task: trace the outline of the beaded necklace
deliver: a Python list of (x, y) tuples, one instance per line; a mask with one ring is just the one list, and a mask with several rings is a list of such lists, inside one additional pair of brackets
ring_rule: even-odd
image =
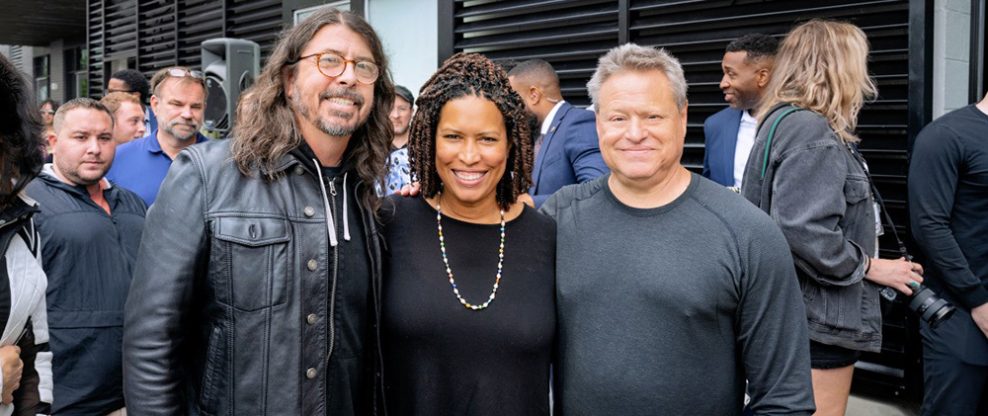
[(505, 214), (503, 209), (500, 210), (500, 231), (499, 258), (496, 277), (491, 293), (486, 301), (478, 306), (470, 303), (463, 298), (459, 292), (452, 272), (448, 261), (441, 222), (441, 205), (438, 197), (436, 206), (437, 214), (437, 227), (443, 263), (448, 276), (448, 280), (456, 297), (465, 308), (476, 311), (486, 309), (495, 298), (502, 275), (502, 270), (504, 254), (505, 238)]

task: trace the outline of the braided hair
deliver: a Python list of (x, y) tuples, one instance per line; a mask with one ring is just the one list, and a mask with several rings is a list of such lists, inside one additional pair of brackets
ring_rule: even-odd
[(436, 133), (441, 110), (448, 101), (467, 96), (475, 96), (489, 100), (496, 105), (504, 119), (508, 143), (508, 154), (506, 170), (496, 187), (496, 199), (499, 206), (507, 211), (519, 195), (525, 193), (531, 185), (532, 158), (531, 133), (524, 104), (520, 97), (510, 86), (507, 75), (502, 68), (481, 54), (459, 53), (446, 60), (421, 89), (416, 104), (417, 110), (411, 123), (408, 148), (412, 175), (420, 181), (422, 195), (427, 198), (434, 197), (441, 189), (442, 183), (435, 166), (436, 154)]

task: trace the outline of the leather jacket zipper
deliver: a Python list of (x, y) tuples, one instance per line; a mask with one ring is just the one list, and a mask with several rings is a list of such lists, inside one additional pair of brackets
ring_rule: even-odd
[[(329, 343), (326, 361), (326, 371), (329, 372), (329, 362), (333, 353), (335, 342), (335, 310), (336, 290), (339, 262), (339, 245), (332, 247), (333, 253), (331, 290), (330, 294), (329, 317)], [(328, 182), (330, 190), (331, 199), (330, 208), (333, 212), (332, 215), (334, 223), (338, 217), (339, 210), (336, 209), (336, 197), (337, 193), (335, 185), (335, 178), (331, 178)]]

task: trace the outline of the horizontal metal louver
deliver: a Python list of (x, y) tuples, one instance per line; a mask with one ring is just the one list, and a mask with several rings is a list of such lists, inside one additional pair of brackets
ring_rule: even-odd
[(280, 1), (264, 0), (233, 0), (228, 2), (227, 19), (228, 37), (246, 39), (258, 43), (260, 47), (262, 65), (273, 49), (284, 26), (282, 19), (282, 6)]
[(259, 43), (263, 61), (271, 52), (283, 27), (283, 2), (276, 0), (89, 0), (88, 42), (90, 51), (90, 87), (92, 95), (101, 96), (104, 85), (104, 61), (121, 58), (132, 58), (140, 71), (149, 77), (158, 69), (179, 65), (196, 68), (200, 66), (202, 40), (220, 37), (244, 38)]
[(223, 27), (223, 2), (214, 0), (179, 0), (178, 17), (180, 24), (177, 30), (178, 36), (178, 48), (177, 53), (179, 65), (195, 68), (201, 67), (201, 43), (205, 40), (224, 36)]
[(516, 0), (495, 2), (459, 1), (454, 4), (454, 47), (457, 52), (461, 51), (482, 53), (498, 62), (506, 63), (534, 58), (545, 59), (553, 64), (559, 74), (562, 92), (566, 99), (578, 105), (585, 106), (589, 104), (585, 89), (586, 82), (592, 73), (599, 55), (616, 45), (619, 37), (618, 12), (618, 1), (603, 1)]
[(139, 7), (139, 47), (137, 51), (138, 70), (150, 77), (156, 70), (176, 64), (178, 60), (177, 53), (177, 32), (176, 13), (178, 9), (178, 2), (174, 0), (141, 0)]
[(136, 10), (137, 0), (103, 0), (105, 4), (103, 11), (103, 27), (104, 50), (105, 60), (130, 55), (137, 46), (137, 15)]
[(94, 96), (101, 96), (105, 87), (103, 76), (103, 61), (105, 56), (104, 27), (104, 0), (88, 0), (87, 7), (88, 20), (87, 25), (87, 46), (89, 50), (89, 87), (90, 93)]

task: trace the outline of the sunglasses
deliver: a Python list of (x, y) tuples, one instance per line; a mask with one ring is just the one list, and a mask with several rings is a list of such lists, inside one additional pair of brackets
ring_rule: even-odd
[(203, 73), (199, 71), (189, 69), (174, 67), (167, 70), (167, 74), (172, 77), (190, 77), (199, 79), (203, 79)]

